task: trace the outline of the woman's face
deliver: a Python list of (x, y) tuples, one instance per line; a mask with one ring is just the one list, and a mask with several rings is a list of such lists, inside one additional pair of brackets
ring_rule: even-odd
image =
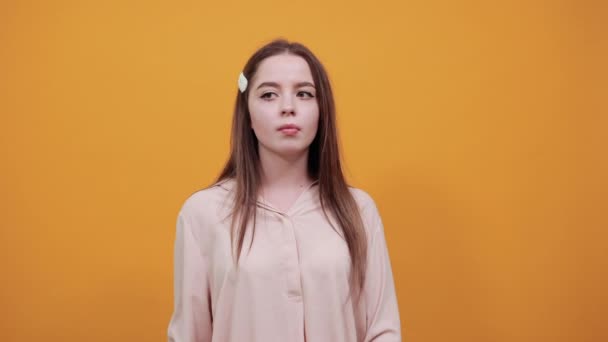
[[(310, 69), (306, 61), (300, 56), (282, 54), (269, 57), (260, 62), (257, 71), (249, 82), (250, 86), (248, 104), (251, 117), (251, 124), (259, 143), (258, 149), (285, 156), (296, 156), (306, 151), (316, 135), (318, 127), (319, 111), (316, 96), (316, 91)], [(296, 129), (287, 129), (281, 130), (280, 127), (287, 124), (297, 125)]]

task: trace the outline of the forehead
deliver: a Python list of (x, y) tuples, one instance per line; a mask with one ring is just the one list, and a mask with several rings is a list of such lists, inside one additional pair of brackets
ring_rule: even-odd
[(305, 81), (313, 82), (311, 71), (305, 59), (299, 56), (282, 54), (269, 57), (261, 61), (254, 76), (254, 83), (259, 83), (268, 81), (272, 81), (280, 83), (285, 83)]

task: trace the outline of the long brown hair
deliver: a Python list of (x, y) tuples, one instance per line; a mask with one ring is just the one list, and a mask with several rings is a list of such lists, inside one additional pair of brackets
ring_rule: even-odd
[[(309, 147), (308, 172), (313, 179), (318, 180), (320, 205), (325, 216), (331, 224), (326, 208), (332, 213), (340, 227), (348, 247), (351, 260), (351, 294), (356, 292), (358, 301), (365, 278), (365, 269), (367, 253), (366, 235), (357, 203), (350, 191), (342, 171), (336, 122), (335, 105), (328, 75), (322, 64), (308, 48), (298, 42), (290, 42), (282, 38), (271, 41), (255, 52), (247, 62), (242, 72), (248, 80), (252, 79), (261, 61), (271, 56), (282, 54), (296, 55), (305, 59), (310, 68), (316, 89), (316, 97), (319, 109), (319, 121), (317, 134)], [(258, 141), (251, 127), (248, 105), (249, 88), (244, 92), (237, 91), (232, 124), (230, 156), (216, 182), (231, 178), (236, 181), (236, 192), (234, 196), (234, 205), (232, 209), (231, 240), (234, 245), (234, 236), (238, 233), (237, 266), (240, 257), (246, 229), (249, 219), (253, 218), (252, 239), (255, 233), (256, 211), (256, 203), (261, 180), (261, 167), (258, 152)], [(235, 229), (237, 216), (240, 223), (238, 230)]]

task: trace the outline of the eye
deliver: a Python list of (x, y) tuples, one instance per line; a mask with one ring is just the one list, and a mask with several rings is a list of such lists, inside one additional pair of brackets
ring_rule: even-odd
[(275, 93), (272, 92), (267, 92), (263, 94), (259, 97), (265, 99), (269, 99), (272, 97), (268, 95), (271, 95)]
[(312, 98), (315, 96), (311, 93), (306, 91), (302, 91), (297, 94), (307, 94), (308, 98)]

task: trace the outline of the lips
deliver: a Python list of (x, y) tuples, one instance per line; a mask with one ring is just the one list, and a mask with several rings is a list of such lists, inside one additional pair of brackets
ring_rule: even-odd
[(279, 127), (278, 130), (283, 130), (285, 129), (294, 130), (294, 129), (299, 131), (300, 129), (300, 127), (294, 124), (286, 124)]

